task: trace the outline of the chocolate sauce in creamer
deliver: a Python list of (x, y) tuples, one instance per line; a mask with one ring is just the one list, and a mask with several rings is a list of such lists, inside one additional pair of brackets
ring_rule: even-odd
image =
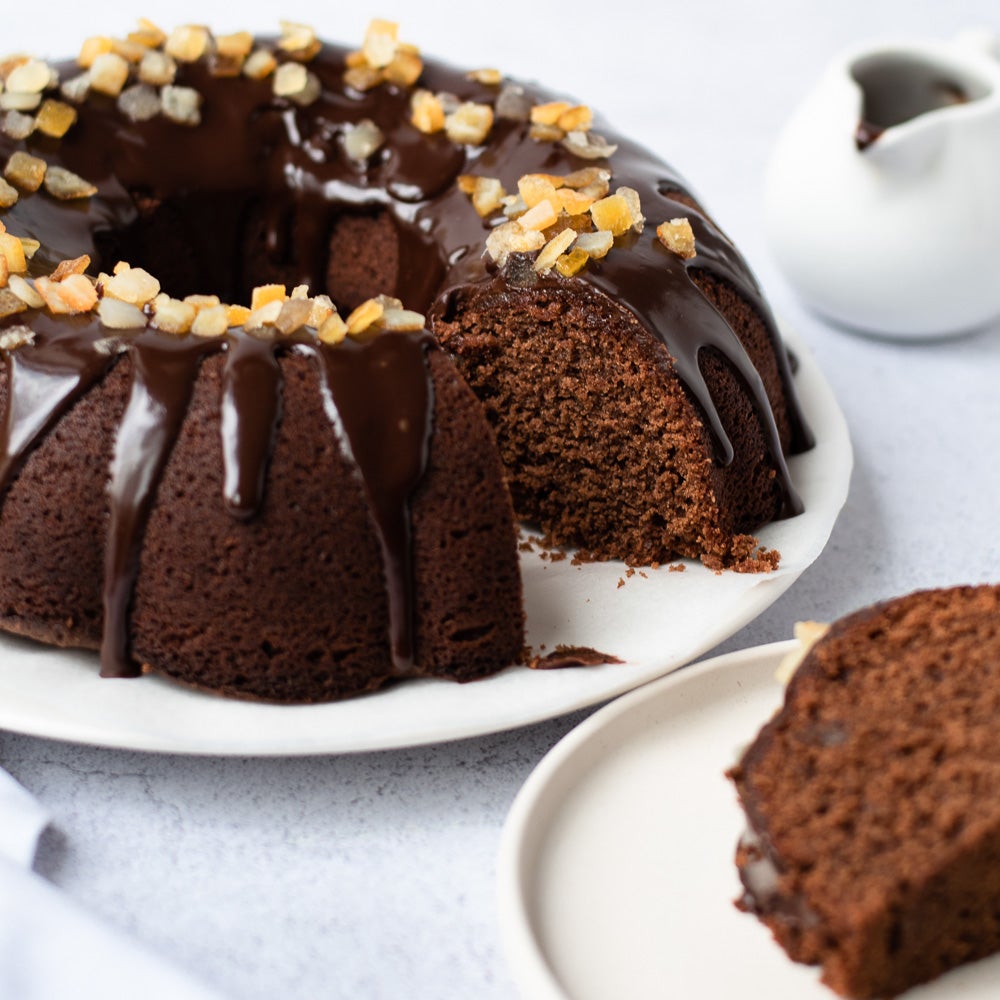
[[(67, 204), (40, 193), (25, 195), (1, 217), (10, 232), (42, 243), (30, 266), (34, 274), (48, 274), (60, 260), (88, 253), (99, 267), (111, 269), (100, 250), (140, 221), (135, 195), (167, 202), (199, 192), (209, 213), (214, 195), (265, 207), (261, 252), (317, 292), (322, 291), (331, 225), (343, 210), (388, 210), (395, 222), (402, 261), (395, 290), (408, 308), (427, 312), (457, 289), (502, 280), (482, 254), (489, 223), (480, 219), (455, 181), (465, 171), (499, 178), (509, 190), (528, 172), (566, 173), (595, 162), (612, 170), (612, 186), (634, 187), (650, 221), (688, 215), (696, 232), (698, 256), (687, 262), (662, 248), (652, 231), (620, 238), (610, 254), (570, 279), (546, 278), (546, 282), (585, 283), (630, 310), (645, 328), (664, 342), (680, 376), (711, 430), (721, 463), (730, 460), (731, 449), (699, 365), (700, 351), (714, 347), (739, 371), (755, 402), (783, 489), (785, 515), (802, 509), (790, 483), (779, 437), (760, 377), (735, 334), (691, 279), (691, 268), (701, 268), (734, 288), (762, 317), (775, 344), (788, 394), (794, 451), (810, 446), (809, 434), (797, 410), (787, 359), (766, 305), (745, 262), (709, 219), (692, 209), (682, 179), (642, 148), (614, 135), (598, 120), (594, 129), (620, 146), (610, 160), (583, 161), (557, 145), (530, 140), (527, 123), (496, 120), (486, 147), (459, 147), (442, 134), (426, 136), (409, 124), (411, 90), (387, 84), (359, 93), (342, 84), (345, 50), (326, 46), (308, 66), (323, 84), (320, 98), (305, 108), (273, 95), (271, 81), (212, 76), (204, 63), (180, 65), (176, 84), (195, 88), (203, 97), (201, 125), (187, 128), (164, 119), (128, 123), (110, 98), (94, 94), (79, 106), (79, 119), (60, 141), (34, 135), (22, 143), (0, 134), (0, 163), (20, 148), (66, 167), (98, 187), (95, 197)], [(145, 524), (162, 474), (186, 412), (201, 361), (211, 352), (227, 353), (220, 404), (224, 487), (220, 500), (235, 519), (251, 519), (261, 508), (271, 450), (281, 415), (281, 352), (306, 351), (315, 356), (330, 427), (367, 493), (385, 564), (393, 661), (397, 675), (413, 669), (409, 500), (425, 469), (433, 394), (426, 363), (429, 335), (381, 335), (368, 344), (320, 345), (304, 333), (265, 341), (236, 329), (219, 338), (178, 337), (151, 330), (117, 333), (103, 329), (95, 316), (55, 319), (34, 310), (0, 321), (0, 328), (23, 324), (35, 331), (35, 342), (7, 353), (8, 404), (0, 432), (0, 490), (6, 490), (30, 452), (66, 410), (128, 352), (133, 382), (116, 445), (109, 489), (111, 531), (107, 548), (102, 674), (134, 674), (128, 648), (128, 614)], [(494, 103), (498, 91), (445, 66), (425, 63), (419, 86), (481, 103)], [(342, 151), (344, 129), (366, 118), (376, 122), (386, 141), (366, 165), (353, 162)], [(552, 100), (552, 95), (525, 88), (534, 101)], [(62, 78), (77, 74), (78, 66), (61, 66)]]
[(948, 75), (942, 68), (911, 56), (888, 53), (882, 53), (860, 59), (852, 68), (852, 76), (860, 87), (862, 100), (861, 116), (855, 131), (855, 142), (859, 151), (866, 150), (889, 129), (931, 112), (976, 100), (976, 95), (964, 84)]

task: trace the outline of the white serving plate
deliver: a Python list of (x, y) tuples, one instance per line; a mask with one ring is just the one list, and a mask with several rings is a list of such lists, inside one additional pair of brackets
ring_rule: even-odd
[[(662, 1000), (667, 997), (701, 1000), (835, 1000), (835, 995), (820, 983), (817, 969), (792, 963), (759, 921), (733, 906), (741, 888), (734, 862), (736, 843), (745, 826), (734, 788), (724, 773), (781, 703), (784, 690), (774, 675), (781, 658), (798, 644), (788, 641), (736, 652), (696, 664), (637, 690), (600, 710), (571, 732), (542, 760), (517, 797), (504, 828), (498, 870), (500, 918), (506, 954), (524, 1000)], [(992, 1000), (1000, 991), (1000, 955), (953, 971), (938, 980), (906, 993), (907, 1000)]]

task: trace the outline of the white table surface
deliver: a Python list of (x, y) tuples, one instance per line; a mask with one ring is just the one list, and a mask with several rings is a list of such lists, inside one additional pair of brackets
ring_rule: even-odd
[[(587, 712), (521, 730), (435, 747), (349, 756), (283, 760), (186, 758), (95, 749), (0, 732), (0, 762), (50, 809), (56, 820), (44, 839), (35, 868), (98, 917), (232, 998), (506, 998), (515, 994), (498, 942), (494, 892), (495, 857), (503, 819), (518, 789), (545, 752)], [(849, 499), (825, 552), (781, 600), (719, 649), (724, 652), (788, 637), (796, 619), (833, 617), (865, 603), (925, 586), (1000, 579), (997, 509), (1000, 495), (1000, 325), (956, 341), (904, 346), (843, 334), (799, 308), (770, 259), (761, 226), (761, 178), (768, 149), (797, 98), (839, 48), (867, 39), (949, 36), (964, 27), (998, 23), (996, 0), (891, 0), (804, 4), (788, 0), (675, 4), (634, 2), (457, 4), (444, 11), (395, 1), (338, 15), (335, 5), (304, 1), (281, 15), (307, 21), (331, 39), (359, 40), (370, 15), (395, 18), (423, 51), (470, 65), (494, 65), (580, 96), (679, 166), (751, 261), (778, 311), (805, 336), (845, 409), (857, 457)], [(58, 57), (73, 54), (85, 34), (128, 31), (130, 20), (99, 5), (51, 0), (5, 5), (0, 47)], [(272, 6), (249, 2), (240, 14), (219, 0), (145, 0), (137, 12), (168, 26), (194, 20), (224, 30), (273, 27)]]

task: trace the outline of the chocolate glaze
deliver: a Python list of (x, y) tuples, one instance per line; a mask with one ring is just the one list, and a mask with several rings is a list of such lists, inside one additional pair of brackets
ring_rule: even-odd
[[(458, 147), (443, 135), (423, 136), (408, 123), (410, 90), (386, 84), (362, 94), (342, 85), (345, 50), (328, 46), (308, 66), (322, 82), (321, 98), (306, 108), (273, 96), (271, 82), (212, 76), (205, 63), (181, 65), (176, 83), (196, 88), (204, 97), (201, 126), (185, 128), (160, 117), (140, 124), (126, 121), (110, 98), (92, 94), (79, 108), (79, 119), (61, 141), (34, 134), (22, 143), (0, 134), (0, 163), (18, 148), (63, 165), (97, 186), (98, 194), (82, 202), (61, 203), (43, 193), (24, 195), (3, 217), (9, 231), (41, 241), (30, 270), (47, 274), (60, 260), (89, 253), (96, 267), (110, 269), (115, 259), (105, 259), (141, 221), (139, 206), (199, 197), (196, 242), (211, 240), (210, 252), (193, 246), (207, 277), (234, 286), (197, 288), (232, 299), (247, 295), (225, 262), (243, 254), (242, 233), (232, 220), (263, 205), (266, 264), (322, 291), (332, 222), (344, 208), (387, 208), (395, 221), (403, 261), (394, 291), (411, 309), (444, 309), (450, 293), (462, 287), (505, 282), (482, 253), (490, 222), (480, 219), (454, 181), (463, 171), (499, 177), (508, 189), (527, 171), (565, 173), (588, 164), (559, 146), (529, 139), (527, 123), (497, 120), (485, 148)], [(328, 349), (298, 336), (269, 343), (234, 329), (215, 341), (165, 335), (149, 330), (119, 338), (132, 358), (133, 389), (118, 439), (111, 485), (111, 531), (108, 545), (103, 673), (133, 673), (127, 650), (127, 613), (144, 526), (160, 475), (184, 417), (200, 361), (209, 351), (227, 350), (221, 407), (226, 506), (235, 518), (249, 518), (261, 507), (270, 450), (280, 415), (280, 373), (275, 357), (288, 345), (317, 354), (330, 419), (369, 496), (385, 562), (395, 667), (402, 675), (413, 668), (408, 499), (424, 469), (432, 398), (425, 362), (426, 338), (394, 337)], [(766, 305), (746, 264), (710, 219), (694, 209), (682, 179), (644, 149), (613, 134), (599, 121), (595, 129), (620, 146), (610, 161), (613, 185), (634, 187), (651, 222), (687, 215), (695, 230), (699, 255), (686, 262), (662, 248), (651, 229), (619, 239), (612, 253), (571, 279), (538, 279), (565, 287), (581, 281), (619, 303), (663, 343), (716, 441), (719, 461), (726, 463), (732, 452), (699, 366), (700, 351), (718, 349), (741, 374), (755, 401), (783, 487), (786, 514), (801, 509), (789, 480), (777, 432), (761, 380), (733, 331), (691, 280), (692, 268), (702, 268), (730, 284), (760, 314), (774, 341), (790, 403), (794, 450), (808, 448), (810, 437), (797, 411), (787, 358)], [(0, 489), (10, 482), (29, 450), (72, 402), (108, 369), (116, 357), (95, 317), (60, 320), (35, 312), (0, 321), (0, 328), (24, 321), (36, 331), (36, 343), (9, 354), (10, 400), (3, 422)], [(479, 102), (494, 102), (498, 92), (440, 64), (426, 64), (419, 86)], [(365, 118), (377, 123), (387, 140), (365, 165), (349, 161), (342, 149), (344, 128)], [(552, 95), (527, 87), (533, 100), (551, 100)], [(62, 78), (77, 74), (78, 66), (60, 66)]]
[(267, 467), (281, 415), (280, 398), (280, 373), (273, 344), (263, 339), (243, 337), (231, 343), (224, 372), (221, 420), (222, 432), (225, 500), (230, 511), (236, 518), (249, 519), (259, 510), (263, 500)]
[(372, 502), (372, 516), (384, 556), (392, 656), (396, 674), (403, 677), (413, 672), (413, 603), (408, 502), (426, 466), (434, 399), (425, 354), (433, 345), (428, 334), (383, 334), (369, 343), (348, 342), (335, 348), (319, 343), (309, 333), (263, 340), (235, 328), (222, 337), (208, 339), (164, 335), (151, 328), (115, 336), (91, 316), (55, 319), (41, 310), (20, 317), (35, 331), (35, 344), (6, 353), (9, 399), (0, 428), (0, 495), (7, 489), (29, 453), (64, 412), (126, 353), (132, 361), (131, 391), (117, 435), (109, 486), (109, 526), (106, 546), (101, 674), (107, 677), (134, 676), (140, 671), (129, 655), (128, 617), (145, 525), (155, 499), (156, 488), (182, 424), (202, 360), (211, 353), (227, 352), (220, 409), (225, 503), (236, 518), (254, 517), (264, 502), (264, 481), (280, 410), (281, 378), (277, 357), (291, 349), (315, 356), (334, 435)]
[(867, 148), (879, 138), (886, 129), (862, 118), (858, 124), (855, 131), (855, 144), (858, 150), (861, 151)]
[(410, 534), (409, 499), (423, 475), (427, 457), (429, 415), (433, 402), (428, 378), (413, 378), (413, 373), (423, 370), (423, 354), (432, 340), (428, 334), (412, 338), (379, 336), (365, 346), (348, 340), (338, 349), (321, 352), (323, 397), (335, 426), (342, 430), (348, 452), (362, 479), (379, 537), (387, 578), (393, 662), (397, 675), (404, 676), (413, 671), (412, 553)]
[(42, 312), (31, 317), (31, 326), (35, 332), (35, 341), (31, 348), (4, 352), (7, 375), (7, 401), (0, 430), (0, 497), (4, 494), (30, 452), (71, 404), (104, 375), (115, 359), (112, 351), (100, 351), (95, 345), (102, 335), (89, 318), (63, 318), (58, 323)]
[(128, 611), (138, 566), (144, 528), (155, 499), (156, 489), (186, 413), (202, 357), (213, 349), (210, 341), (192, 337), (167, 337), (144, 331), (130, 342), (129, 351), (132, 361), (132, 381), (129, 399), (118, 431), (108, 490), (110, 517), (105, 555), (104, 600), (104, 625), (100, 655), (102, 677), (136, 676), (138, 669), (128, 656)]

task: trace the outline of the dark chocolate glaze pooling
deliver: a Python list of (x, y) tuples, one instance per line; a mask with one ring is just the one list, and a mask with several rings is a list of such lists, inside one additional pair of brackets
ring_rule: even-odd
[(879, 138), (884, 133), (885, 129), (862, 118), (857, 125), (855, 132), (855, 144), (858, 150), (862, 151), (867, 148)]
[[(482, 253), (490, 222), (480, 219), (454, 181), (465, 172), (499, 177), (509, 191), (526, 172), (566, 173), (589, 164), (557, 145), (530, 140), (527, 123), (497, 120), (484, 148), (458, 147), (444, 135), (424, 136), (409, 124), (410, 90), (386, 84), (361, 94), (342, 85), (345, 50), (326, 46), (308, 67), (322, 82), (321, 98), (305, 108), (273, 96), (271, 81), (212, 76), (205, 63), (181, 65), (176, 82), (202, 94), (202, 124), (187, 128), (162, 118), (128, 123), (110, 98), (93, 94), (79, 108), (79, 120), (60, 141), (36, 135), (19, 142), (0, 134), (0, 163), (19, 148), (66, 167), (97, 186), (98, 194), (82, 202), (61, 203), (41, 192), (23, 196), (2, 218), (9, 231), (41, 242), (30, 270), (47, 274), (61, 260), (87, 253), (104, 270), (115, 264), (112, 254), (142, 222), (141, 207), (198, 197), (198, 225), (192, 247), (209, 291), (231, 300), (246, 296), (226, 262), (244, 252), (245, 233), (232, 220), (257, 212), (264, 263), (290, 280), (323, 292), (331, 225), (343, 210), (388, 210), (398, 232), (401, 265), (395, 290), (408, 308), (434, 313), (457, 288), (505, 281)], [(127, 615), (143, 529), (159, 478), (183, 421), (200, 362), (210, 351), (228, 352), (220, 401), (225, 505), (235, 518), (250, 518), (265, 504), (266, 469), (281, 414), (281, 377), (276, 357), (286, 348), (314, 352), (333, 429), (368, 493), (385, 563), (393, 661), (398, 674), (413, 672), (411, 563), (408, 502), (425, 466), (432, 402), (424, 337), (383, 336), (368, 344), (318, 345), (305, 333), (268, 342), (236, 329), (217, 339), (180, 338), (148, 330), (115, 336), (92, 316), (56, 321), (43, 311), (0, 319), (0, 328), (24, 322), (36, 332), (35, 343), (8, 353), (9, 400), (2, 427), (0, 489), (10, 483), (27, 454), (72, 402), (116, 362), (115, 341), (131, 356), (133, 385), (118, 439), (112, 478), (102, 673), (133, 673), (127, 646)], [(735, 334), (691, 279), (691, 268), (702, 268), (731, 285), (761, 316), (773, 338), (790, 400), (794, 450), (807, 448), (810, 436), (798, 414), (784, 350), (752, 274), (727, 238), (694, 208), (681, 178), (645, 150), (614, 135), (599, 121), (595, 130), (620, 146), (609, 162), (613, 187), (633, 186), (652, 225), (642, 234), (623, 237), (604, 261), (592, 262), (576, 277), (538, 279), (568, 285), (582, 281), (620, 304), (662, 342), (716, 442), (719, 461), (727, 462), (730, 448), (699, 366), (700, 351), (716, 347), (740, 373), (754, 398), (781, 481), (787, 514), (799, 510), (762, 382)], [(440, 64), (426, 64), (419, 86), (490, 104), (499, 92)], [(657, 221), (687, 215), (695, 229), (699, 255), (687, 263), (664, 249), (652, 233)], [(374, 120), (387, 139), (364, 165), (348, 160), (341, 145), (345, 129), (364, 118)], [(59, 68), (63, 79), (79, 71), (70, 63)], [(553, 96), (527, 87), (537, 102)]]

